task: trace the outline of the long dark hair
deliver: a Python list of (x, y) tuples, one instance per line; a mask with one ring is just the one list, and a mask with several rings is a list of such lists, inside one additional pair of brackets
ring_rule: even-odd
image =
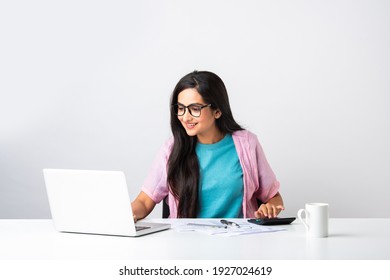
[[(171, 106), (171, 128), (174, 139), (174, 144), (168, 161), (167, 180), (170, 191), (178, 201), (178, 205), (177, 218), (196, 218), (198, 211), (198, 189), (200, 172), (198, 159), (195, 152), (195, 148), (197, 141), (197, 136), (189, 136), (186, 132), (177, 116), (173, 106)], [(217, 128), (224, 134), (244, 129), (234, 120), (231, 110), (226, 88), (221, 78), (212, 72), (204, 71), (195, 71), (183, 77), (177, 84), (173, 92), (170, 100), (172, 105), (177, 103), (179, 93), (186, 89), (191, 88), (196, 89), (206, 103), (211, 105), (211, 109), (219, 109), (222, 114), (216, 121)]]

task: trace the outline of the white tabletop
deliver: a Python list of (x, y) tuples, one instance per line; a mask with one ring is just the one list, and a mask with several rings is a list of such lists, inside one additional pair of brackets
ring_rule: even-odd
[[(51, 220), (0, 220), (0, 259), (91, 259), (135, 259), (142, 260), (155, 259), (182, 260), (197, 259), (201, 260), (220, 259), (257, 259), (282, 260), (296, 259), (300, 260), (309, 259), (349, 259), (353, 260), (360, 259), (390, 259), (390, 219), (330, 219), (329, 238), (306, 238), (304, 226), (297, 221), (288, 226), (279, 226), (287, 229), (285, 231), (228, 237), (209, 235), (198, 232), (179, 232), (173, 229), (136, 238), (82, 234), (62, 233), (55, 231)], [(174, 220), (165, 219), (164, 222), (174, 222)], [(151, 221), (162, 221), (154, 219)]]

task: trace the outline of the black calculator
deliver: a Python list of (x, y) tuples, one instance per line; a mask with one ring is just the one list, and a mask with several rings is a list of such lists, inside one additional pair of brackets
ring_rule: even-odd
[(259, 225), (284, 225), (292, 223), (296, 218), (294, 217), (278, 218), (272, 218), (254, 219), (249, 219), (248, 222), (253, 223)]

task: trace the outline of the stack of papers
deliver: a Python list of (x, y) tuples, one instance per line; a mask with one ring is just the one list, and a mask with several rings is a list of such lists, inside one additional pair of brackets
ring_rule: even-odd
[(277, 227), (270, 227), (254, 225), (247, 223), (249, 222), (244, 221), (236, 222), (240, 227), (234, 226), (227, 226), (223, 225), (220, 221), (216, 220), (208, 220), (204, 221), (200, 220), (192, 220), (191, 222), (184, 220), (179, 219), (172, 223), (172, 228), (177, 231), (181, 232), (190, 231), (195, 231), (205, 233), (210, 235), (233, 236), (249, 234), (254, 234), (274, 232), (286, 230), (285, 228)]

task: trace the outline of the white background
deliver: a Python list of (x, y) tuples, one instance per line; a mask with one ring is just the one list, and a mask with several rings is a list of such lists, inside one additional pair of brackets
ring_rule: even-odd
[[(292, 216), (307, 202), (329, 202), (331, 217), (390, 217), (390, 147), (390, 51), (390, 2), (377, 0), (341, 1), (229, 1), (223, 0), (171, 1), (0, 1), (0, 218), (49, 218), (50, 214), (41, 168), (69, 168), (123, 170), (127, 175), (130, 193), (133, 197), (138, 193), (154, 157), (163, 142), (170, 136), (169, 119), (169, 97), (176, 83), (182, 76), (195, 69), (212, 71), (218, 74), (226, 84), (235, 118), (241, 125), (257, 134), (271, 165), (280, 181), (286, 208), (284, 216)], [(151, 217), (161, 217), (159, 206)]]

